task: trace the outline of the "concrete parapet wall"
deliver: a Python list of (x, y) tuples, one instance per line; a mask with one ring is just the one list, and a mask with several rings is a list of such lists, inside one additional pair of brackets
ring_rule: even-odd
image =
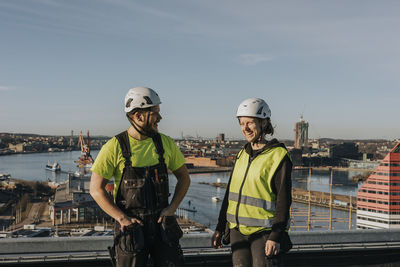
[[(400, 230), (359, 230), (355, 231), (329, 231), (296, 232), (290, 233), (294, 246), (285, 258), (285, 266), (290, 267), (335, 267), (339, 266), (354, 267), (385, 267), (400, 266)], [(34, 267), (55, 266), (63, 267), (74, 266), (96, 267), (110, 266), (110, 261), (106, 248), (112, 245), (112, 236), (104, 237), (51, 238), (38, 238), (0, 239), (0, 265), (15, 266), (30, 266)], [(230, 247), (229, 246), (216, 250), (210, 247), (211, 234), (207, 233), (186, 235), (180, 240), (184, 253), (186, 266), (191, 267), (203, 266), (214, 267), (232, 267)]]
[[(27, 238), (8, 238), (0, 239), (0, 255), (5, 254), (17, 254), (40, 253), (48, 253), (71, 252), (91, 251), (93, 252), (106, 250), (108, 246), (112, 246), (114, 237), (110, 236), (101, 237), (95, 236), (93, 237), (49, 237)], [(200, 233), (202, 234), (188, 235), (184, 235), (180, 243), (183, 248), (187, 248), (210, 247), (211, 241), (211, 233)]]
[[(108, 246), (112, 246), (112, 235), (105, 237), (86, 237), (32, 238), (10, 238), (0, 239), (0, 256), (6, 254), (55, 253), (78, 252), (86, 251), (97, 252), (105, 251)], [(391, 242), (400, 244), (400, 229), (385, 229), (383, 230), (366, 230), (344, 231), (326, 231), (298, 232), (291, 232), (290, 236), (294, 245), (300, 247), (304, 245), (319, 245), (323, 244), (327, 245), (340, 244), (380, 243), (381, 242), (389, 244)], [(180, 242), (183, 249), (202, 248), (211, 248), (211, 233), (201, 233), (197, 234), (184, 235)]]
[(363, 230), (341, 231), (315, 231), (305, 232), (301, 231), (297, 232), (291, 232), (290, 236), (294, 245), (300, 245), (323, 244), (342, 244), (363, 243), (396, 242), (400, 242), (400, 229), (380, 229), (378, 230)]

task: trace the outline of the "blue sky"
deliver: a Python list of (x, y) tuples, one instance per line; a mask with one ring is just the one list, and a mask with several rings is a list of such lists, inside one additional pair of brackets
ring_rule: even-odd
[(302, 113), (310, 125), (309, 133), (312, 138), (326, 137), (359, 139), (372, 138), (400, 138), (399, 108), (400, 92), (400, 1), (207, 1), (176, 0), (164, 1), (91, 0), (0, 0), (0, 132), (20, 132), (67, 135), (71, 131), (90, 130), (93, 135), (114, 135), (129, 126), (123, 112), (123, 99), (128, 89), (137, 86), (149, 86), (158, 92), (162, 100), (161, 110), (163, 119), (159, 126), (161, 131), (173, 137), (183, 135), (214, 137), (223, 132), (230, 138), (242, 137), (235, 115), (237, 105), (244, 99), (250, 97), (264, 98), (270, 106), (277, 138), (294, 139), (293, 127)]

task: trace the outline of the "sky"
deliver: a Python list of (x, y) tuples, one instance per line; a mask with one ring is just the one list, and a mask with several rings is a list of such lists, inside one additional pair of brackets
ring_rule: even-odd
[(235, 114), (241, 100), (252, 97), (264, 98), (272, 112), (271, 120), (275, 128), (275, 138), (294, 139), (294, 124), (303, 116), (309, 124), (309, 138), (367, 139), (372, 138), (392, 139), (400, 138), (399, 108), (400, 88), (400, 2), (359, 0), (345, 1), (317, 1), (295, 0), (291, 1), (183, 0), (155, 1), (109, 0), (0, 0), (0, 132), (14, 132), (61, 135), (90, 130), (91, 135), (114, 135), (129, 127), (123, 109), (123, 100), (128, 89), (137, 86), (147, 86), (157, 91), (162, 101), (160, 131), (172, 137), (184, 135), (214, 137), (223, 132), (227, 138), (240, 138), (241, 134)]

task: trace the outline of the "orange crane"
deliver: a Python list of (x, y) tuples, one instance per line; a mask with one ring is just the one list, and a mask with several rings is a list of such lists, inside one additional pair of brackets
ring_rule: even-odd
[(93, 159), (90, 153), (90, 148), (91, 142), (89, 134), (89, 130), (87, 133), (87, 144), (85, 144), (85, 141), (83, 137), (82, 131), (81, 131), (78, 137), (78, 146), (80, 146), (81, 150), (81, 156), (78, 161), (76, 161), (74, 162), (81, 164), (79, 165), (84, 165), (93, 163)]

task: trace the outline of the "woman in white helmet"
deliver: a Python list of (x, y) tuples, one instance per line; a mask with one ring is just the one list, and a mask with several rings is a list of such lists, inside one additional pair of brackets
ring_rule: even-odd
[[(146, 87), (137, 87), (129, 90), (125, 97), (124, 108), (127, 117), (131, 125), (128, 129), (108, 141), (101, 149), (93, 165), (90, 187), (90, 192), (93, 198), (105, 212), (115, 219), (114, 238), (114, 247), (109, 251), (116, 267), (143, 267), (147, 266), (149, 255), (156, 266), (171, 266), (178, 267), (183, 266), (183, 255), (179, 243), (182, 233), (173, 215), (187, 192), (190, 180), (183, 155), (171, 138), (158, 132), (158, 124), (162, 118), (160, 114), (160, 98), (154, 90)], [(178, 180), (175, 189), (172, 199), (169, 203), (169, 185), (168, 170), (172, 171)], [(114, 176), (114, 196), (111, 200), (105, 190), (106, 183)]]
[(289, 211), (291, 203), (291, 174), (292, 164), (290, 156), (284, 145), (275, 139), (268, 141), (264, 138), (268, 134), (272, 135), (274, 131), (270, 120), (271, 112), (266, 102), (258, 98), (250, 98), (243, 101), (238, 107), (236, 115), (239, 121), (242, 133), (248, 142), (238, 154), (234, 165), (221, 209), (216, 229), (212, 239), (212, 247), (219, 248), (224, 244), (231, 242), (233, 266), (283, 266), (282, 255), (290, 249), (292, 245), (287, 232), (289, 220)]

